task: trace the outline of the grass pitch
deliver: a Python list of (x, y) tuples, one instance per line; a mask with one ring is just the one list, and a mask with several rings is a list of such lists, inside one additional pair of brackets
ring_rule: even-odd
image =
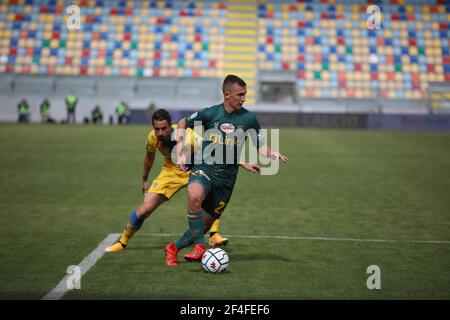
[[(170, 202), (162, 205), (144, 224), (124, 252), (104, 255), (81, 279), (81, 289), (69, 291), (63, 299), (450, 299), (450, 133), (429, 133), (282, 129), (280, 149), (290, 158), (276, 176), (256, 176), (241, 170), (231, 201), (223, 216), (221, 232), (231, 238), (226, 250), (231, 260), (229, 271), (220, 275), (205, 274), (199, 265), (182, 262), (178, 268), (165, 268), (163, 247), (177, 237), (163, 234), (181, 234), (186, 228), (186, 194), (183, 190)], [(0, 220), (2, 239), (0, 250), (0, 299), (40, 299), (64, 277), (68, 266), (79, 264), (109, 233), (120, 233), (132, 212), (142, 199), (140, 188), (145, 138), (150, 128), (141, 126), (74, 126), (12, 125), (2, 124), (0, 129)], [(381, 270), (381, 290), (369, 290), (366, 285), (369, 265), (378, 265)], [(161, 155), (152, 170), (150, 179), (159, 174)], [(350, 241), (350, 239), (401, 240), (397, 242)], [(444, 243), (408, 242), (438, 240)]]

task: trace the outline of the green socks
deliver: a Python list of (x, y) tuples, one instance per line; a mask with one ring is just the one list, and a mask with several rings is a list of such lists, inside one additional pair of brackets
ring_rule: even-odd
[(204, 239), (204, 213), (202, 209), (201, 211), (197, 212), (188, 212), (188, 220), (189, 228), (180, 238), (175, 241), (175, 246), (179, 249), (185, 248), (193, 243), (198, 244), (205, 244)]

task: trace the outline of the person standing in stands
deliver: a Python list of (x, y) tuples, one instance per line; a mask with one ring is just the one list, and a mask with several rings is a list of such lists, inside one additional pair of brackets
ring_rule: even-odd
[(28, 123), (29, 121), (29, 105), (26, 99), (24, 98), (22, 98), (18, 105), (18, 111), (19, 115), (18, 122), (21, 123)]
[(50, 119), (50, 103), (46, 97), (42, 103), (41, 102), (40, 109), (41, 119), (41, 123), (48, 123)]
[(73, 122), (71, 123), (76, 123), (75, 112), (78, 101), (78, 99), (76, 95), (72, 91), (66, 96), (65, 101), (67, 109), (67, 123)]

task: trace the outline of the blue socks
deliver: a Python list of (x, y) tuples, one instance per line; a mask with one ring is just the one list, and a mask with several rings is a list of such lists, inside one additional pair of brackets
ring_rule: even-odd
[(131, 215), (129, 221), (129, 222), (136, 230), (140, 228), (142, 225), (145, 219), (144, 217), (139, 218), (137, 215), (136, 211), (134, 211)]

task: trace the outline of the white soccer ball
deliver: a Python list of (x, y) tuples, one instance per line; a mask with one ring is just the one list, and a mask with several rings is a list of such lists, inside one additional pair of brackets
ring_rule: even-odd
[(202, 258), (202, 266), (207, 272), (212, 273), (220, 273), (224, 271), (228, 268), (229, 264), (229, 257), (227, 253), (223, 249), (219, 248), (211, 248), (206, 251)]

